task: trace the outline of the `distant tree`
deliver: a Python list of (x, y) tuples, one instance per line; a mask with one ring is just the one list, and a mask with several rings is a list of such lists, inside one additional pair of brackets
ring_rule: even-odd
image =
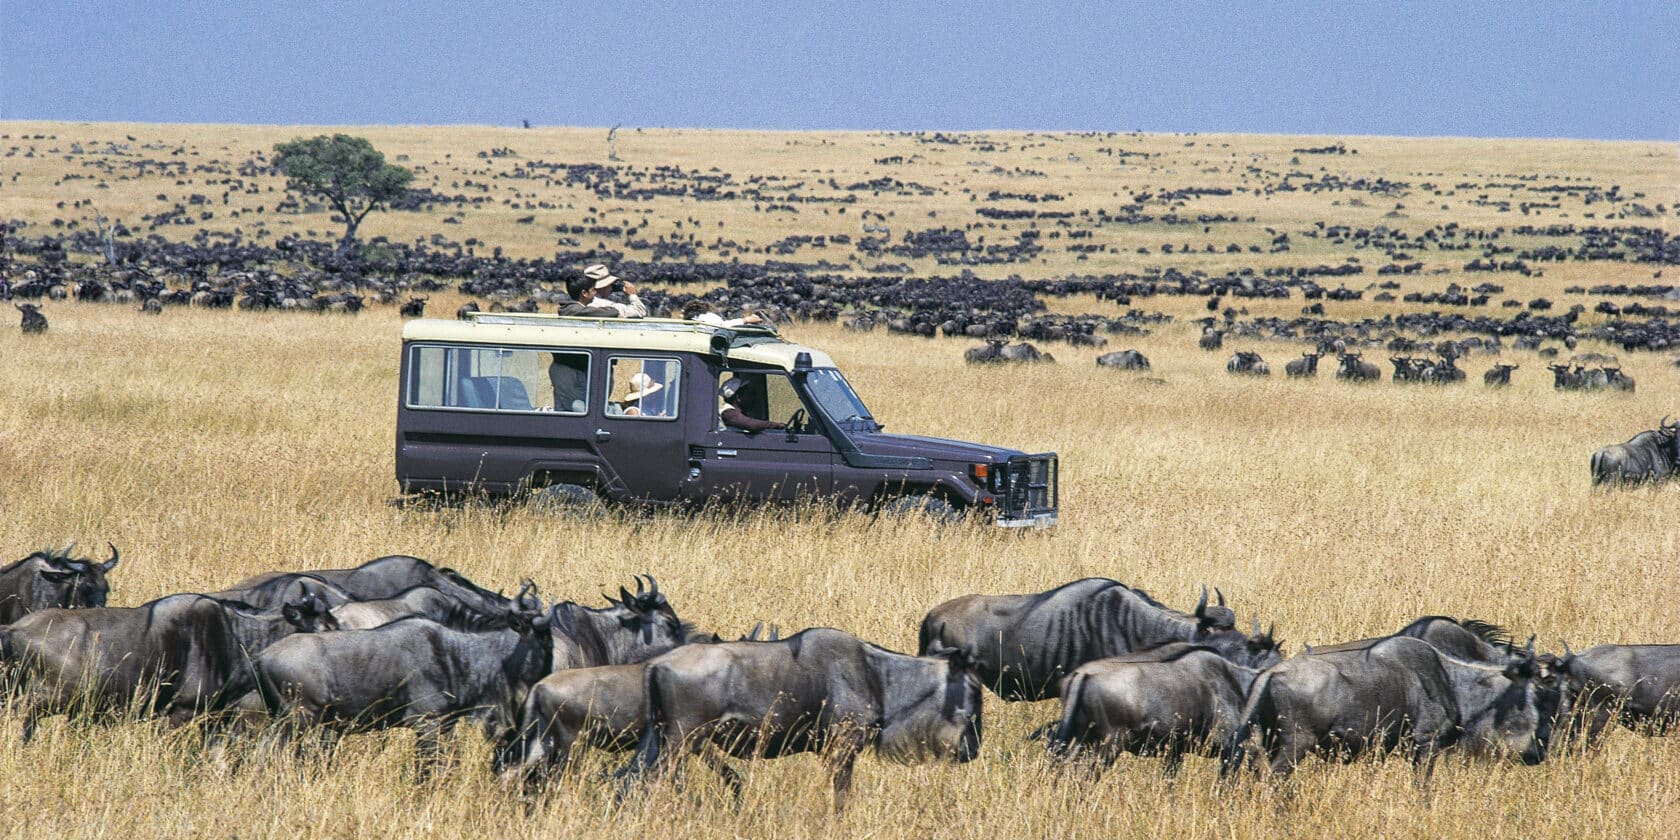
[(408, 168), (386, 163), (383, 153), (376, 150), (368, 140), (343, 134), (296, 140), (275, 145), (275, 166), (288, 180), (288, 188), (297, 192), (323, 198), (343, 217), (347, 228), (339, 247), (346, 247), (354, 243), (360, 222), (373, 210), (389, 204), (406, 193), (414, 174)]

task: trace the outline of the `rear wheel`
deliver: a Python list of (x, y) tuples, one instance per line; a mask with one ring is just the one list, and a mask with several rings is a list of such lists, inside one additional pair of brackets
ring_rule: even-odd
[(526, 505), (533, 510), (544, 513), (580, 514), (599, 510), (601, 499), (590, 486), (571, 483), (557, 483), (534, 489)]

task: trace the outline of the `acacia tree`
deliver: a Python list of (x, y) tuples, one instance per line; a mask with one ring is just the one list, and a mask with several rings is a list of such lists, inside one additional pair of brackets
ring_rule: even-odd
[(404, 195), (414, 174), (404, 167), (386, 163), (384, 156), (364, 138), (335, 134), (276, 144), (274, 165), (288, 180), (288, 189), (323, 198), (343, 217), (347, 229), (339, 247), (346, 247), (354, 243), (360, 222), (373, 210), (379, 208)]

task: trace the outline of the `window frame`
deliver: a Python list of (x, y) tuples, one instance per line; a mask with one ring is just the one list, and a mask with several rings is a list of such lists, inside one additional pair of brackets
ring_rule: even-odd
[[(606, 361), (606, 385), (600, 410), (603, 418), (613, 420), (676, 422), (682, 419), (681, 399), (683, 395), (682, 386), (685, 372), (682, 357), (674, 355), (637, 353), (636, 352), (608, 354)], [(666, 403), (672, 408), (673, 413), (666, 415), (655, 415), (612, 413), (607, 412), (607, 405), (614, 402), (614, 390), (617, 384), (614, 380), (615, 366), (620, 359), (642, 362), (649, 361), (666, 361), (677, 365), (677, 375), (672, 381), (676, 390), (674, 401)]]
[[(549, 416), (582, 417), (589, 415), (589, 399), (594, 377), (594, 353), (587, 348), (543, 347), (524, 345), (466, 344), (437, 342), (413, 342), (408, 345), (408, 372), (404, 382), (403, 405), (406, 410), (451, 412), (524, 416)], [(584, 411), (561, 411), (557, 405), (547, 410), (536, 406), (524, 409), (416, 403), (415, 398), (422, 385), (420, 378), (423, 371), (419, 357), (421, 351), (430, 349), (447, 352), (462, 350), (478, 352), (529, 352), (539, 354), (566, 354), (583, 356), (586, 362), (584, 392)], [(546, 364), (541, 364), (540, 369), (546, 374), (547, 366), (554, 363), (551, 358)], [(443, 376), (442, 382), (446, 394), (448, 390), (448, 376)], [(551, 401), (555, 396), (551, 386)]]

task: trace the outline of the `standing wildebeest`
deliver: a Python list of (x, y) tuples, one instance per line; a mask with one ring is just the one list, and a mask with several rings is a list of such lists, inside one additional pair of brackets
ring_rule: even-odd
[(1150, 362), (1145, 356), (1135, 349), (1112, 352), (1097, 357), (1096, 362), (1097, 366), (1110, 367), (1125, 370), (1150, 370)]
[(1223, 336), (1222, 332), (1210, 326), (1206, 326), (1198, 341), (1199, 347), (1206, 351), (1214, 351), (1222, 348), (1223, 340)]
[(412, 297), (400, 306), (400, 316), (404, 318), (418, 318), (423, 316), (425, 306), (428, 298), (424, 297)]
[(40, 716), (75, 710), (107, 715), (133, 710), (152, 716), (166, 716), (171, 725), (179, 725), (200, 712), (218, 708), (227, 696), (222, 693), (232, 679), (246, 670), (249, 658), (298, 629), (333, 628), (324, 604), (310, 597), (287, 605), (280, 611), (257, 611), (248, 605), (197, 594), (171, 595), (136, 607), (116, 608), (49, 609), (33, 612), (0, 631), (0, 662), (15, 668), (24, 711), (23, 738), (29, 741)]
[(368, 731), (396, 727), (414, 728), (417, 733), (417, 754), (422, 772), (428, 771), (440, 748), (442, 736), (463, 720), (478, 722), (501, 754), (511, 750), (520, 708), (530, 687), (550, 671), (552, 639), (546, 615), (510, 607), (491, 615), (467, 615), (457, 628), (410, 616), (372, 629), (292, 636), (263, 651), (228, 694), (256, 689), (270, 716), (284, 719), (290, 735), (307, 726), (322, 725), (331, 733)]
[(35, 334), (44, 333), (48, 327), (48, 322), (45, 316), (36, 304), (27, 303), (13, 305), (22, 313), (21, 328), (25, 334)]
[[(935, 758), (967, 762), (976, 756), (981, 740), (981, 685), (963, 652), (938, 650), (920, 658), (892, 652), (833, 628), (812, 628), (778, 641), (687, 645), (647, 662), (645, 678), (647, 728), (635, 755), (623, 772), (626, 783), (671, 767), (682, 752), (699, 753), (711, 743), (732, 756), (772, 758), (804, 752), (822, 752), (832, 775), (836, 812), (844, 808), (856, 757), (868, 746), (891, 760), (907, 763)], [(732, 772), (721, 771), (733, 788), (740, 784)]]
[(1593, 485), (1642, 482), (1660, 480), (1680, 472), (1677, 466), (1677, 434), (1680, 430), (1680, 421), (1669, 422), (1665, 415), (1657, 429), (1641, 432), (1625, 443), (1608, 446), (1595, 452), (1590, 461)]
[(29, 612), (50, 608), (102, 607), (106, 604), (109, 587), (106, 575), (118, 564), (119, 555), (113, 544), (109, 544), (112, 556), (102, 563), (89, 559), (77, 560), (68, 556), (73, 544), (60, 551), (35, 551), (25, 558), (0, 569), (0, 625), (10, 624)]
[(1053, 753), (1072, 759), (1082, 748), (1092, 748), (1099, 767), (1111, 766), (1121, 751), (1139, 755), (1163, 754), (1165, 772), (1175, 774), (1186, 753), (1214, 756), (1239, 725), (1248, 690), (1261, 671), (1281, 660), (1277, 645), (1256, 627), (1256, 638), (1264, 638), (1271, 654), (1250, 668), (1234, 664), (1210, 647), (1179, 642), (1139, 653), (1098, 660), (1081, 665), (1060, 685), (1064, 712), (1049, 744)]
[(1515, 364), (1498, 363), (1484, 373), (1484, 385), (1491, 387), (1503, 387), (1509, 385), (1511, 372), (1521, 366)]
[(1374, 364), (1362, 361), (1360, 353), (1344, 352), (1338, 356), (1339, 366), (1335, 377), (1342, 380), (1363, 381), (1373, 381), (1380, 379), (1381, 373), (1379, 368)]
[(641, 576), (637, 578), (638, 589), (634, 595), (621, 586), (618, 600), (608, 598), (608, 608), (590, 608), (571, 602), (558, 603), (550, 610), (549, 623), (554, 636), (552, 670), (641, 662), (678, 646), (691, 635), (692, 629), (679, 618), (652, 577), (647, 576), (649, 587), (644, 589)]
[(1316, 352), (1304, 352), (1300, 358), (1289, 361), (1285, 366), (1286, 376), (1293, 378), (1308, 378), (1316, 376), (1317, 365), (1320, 354)]
[(1613, 715), (1626, 729), (1656, 735), (1664, 735), (1676, 731), (1680, 722), (1680, 645), (1667, 644), (1639, 645), (1605, 644), (1575, 654), (1565, 644), (1565, 655), (1556, 659), (1554, 667), (1562, 674), (1572, 710), (1568, 734), (1573, 738), (1584, 732), (1589, 744), (1595, 744)]
[(1234, 615), (1224, 606), (1222, 594), (1217, 607), (1209, 607), (1205, 590), (1192, 616), (1171, 610), (1145, 593), (1109, 579), (1088, 577), (1042, 593), (1018, 595), (967, 595), (936, 606), (922, 619), (919, 649), (925, 654), (937, 645), (968, 651), (983, 682), (1005, 700), (1040, 700), (1053, 697), (1063, 676), (1086, 662), (1182, 641), (1210, 645), (1240, 664), (1251, 666), (1256, 662), (1249, 637), (1234, 629)]
[(366, 601), (391, 598), (420, 585), (437, 589), (482, 612), (491, 612), (506, 606), (508, 601), (505, 597), (481, 588), (453, 569), (437, 567), (422, 559), (405, 555), (392, 555), (378, 558), (352, 569), (332, 569), (301, 572), (268, 572), (240, 581), (228, 589), (212, 595), (270, 608), (297, 593), (296, 584), (301, 581), (312, 585), (324, 582), (354, 600)]
[(1519, 756), (1525, 764), (1543, 761), (1559, 699), (1557, 691), (1541, 684), (1531, 642), (1527, 651), (1513, 651), (1504, 663), (1492, 664), (1465, 661), (1448, 656), (1420, 639), (1401, 636), (1382, 639), (1369, 647), (1297, 657), (1278, 664), (1261, 675), (1251, 688), (1240, 725), (1227, 744), (1222, 759), (1223, 774), (1243, 766), (1248, 738), (1256, 729), (1273, 773), (1285, 777), (1310, 753), (1347, 761), (1367, 752), (1388, 753), (1407, 741), (1416, 749), (1412, 760), (1426, 783), (1439, 750), (1465, 743), (1475, 751)]
[(1227, 364), (1227, 373), (1260, 376), (1269, 376), (1270, 372), (1269, 367), (1257, 352), (1249, 351), (1237, 351)]

